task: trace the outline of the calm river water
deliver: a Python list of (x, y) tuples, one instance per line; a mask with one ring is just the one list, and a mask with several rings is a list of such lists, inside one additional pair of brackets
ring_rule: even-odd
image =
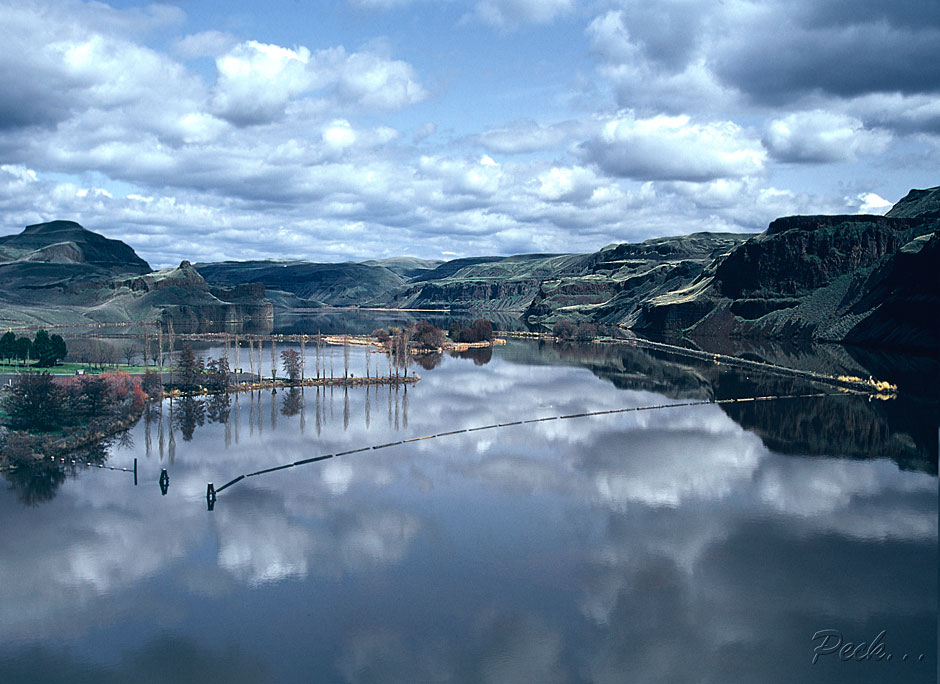
[[(706, 398), (806, 391), (807, 386), (620, 348), (598, 352), (512, 341), (489, 357), (445, 358), (405, 392), (388, 388), (242, 394), (225, 399), (163, 402), (110, 450), (109, 466), (128, 467), (138, 458), (138, 485), (129, 472), (86, 468), (40, 494), (6, 484), (0, 494), (0, 682), (409, 682), (718, 682), (937, 682), (938, 495), (935, 410), (843, 396), (725, 407), (703, 405), (534, 423), (467, 433), (352, 454), (243, 480), (220, 494), (213, 511), (206, 511), (206, 485), (281, 463), (452, 430), (541, 417)], [(354, 374), (364, 374), (365, 354), (352, 350)], [(342, 350), (334, 349), (335, 373), (343, 367)], [(170, 479), (164, 495), (158, 482), (163, 468)], [(844, 662), (835, 646), (852, 645)]]

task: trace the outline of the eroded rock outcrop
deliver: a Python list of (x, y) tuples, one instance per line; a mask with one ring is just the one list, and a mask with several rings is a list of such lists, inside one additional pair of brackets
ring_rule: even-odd
[(934, 351), (938, 348), (937, 320), (940, 313), (940, 296), (935, 275), (940, 264), (938, 246), (940, 188), (910, 192), (887, 216), (807, 216), (787, 217), (774, 221), (766, 231), (737, 246), (692, 282), (644, 302), (633, 326), (640, 330), (706, 336), (788, 339), (798, 338)]

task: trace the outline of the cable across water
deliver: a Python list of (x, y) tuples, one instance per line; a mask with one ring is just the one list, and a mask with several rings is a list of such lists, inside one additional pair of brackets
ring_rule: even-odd
[(681, 407), (757, 402), (788, 399), (800, 399), (839, 396), (859, 396), (858, 394), (847, 392), (816, 392), (790, 395), (775, 395), (726, 399), (712, 399), (593, 411), (491, 424), (483, 426), (459, 429), (400, 440), (333, 453), (316, 456), (240, 475), (216, 489), (211, 482), (207, 486), (207, 497), (213, 503), (216, 495), (244, 479), (338, 457), (426, 440), (466, 433), (544, 422), (634, 412), (656, 410)]

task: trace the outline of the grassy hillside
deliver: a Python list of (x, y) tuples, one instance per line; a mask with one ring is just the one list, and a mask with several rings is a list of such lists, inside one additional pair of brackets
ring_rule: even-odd
[(319, 263), (299, 261), (251, 261), (197, 264), (196, 268), (208, 283), (230, 285), (255, 282), (263, 283), (265, 287), (291, 293), (313, 305), (320, 303), (337, 306), (384, 303), (389, 293), (405, 283), (405, 279), (386, 267), (353, 262), (339, 263)]

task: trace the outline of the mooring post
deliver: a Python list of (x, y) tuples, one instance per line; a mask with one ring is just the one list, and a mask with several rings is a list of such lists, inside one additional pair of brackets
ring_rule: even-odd
[(134, 461), (133, 467), (134, 477), (134, 485), (137, 486), (138, 484), (137, 463), (137, 459), (135, 456)]
[(207, 509), (212, 512), (216, 498), (216, 494), (213, 483), (208, 483), (207, 486), (206, 501), (207, 499)]

